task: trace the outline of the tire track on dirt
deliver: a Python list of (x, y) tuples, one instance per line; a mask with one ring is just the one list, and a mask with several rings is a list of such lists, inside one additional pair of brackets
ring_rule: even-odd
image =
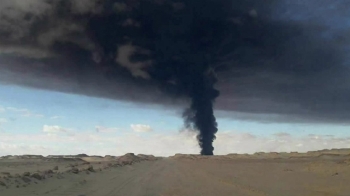
[[(269, 194), (261, 190), (251, 186), (252, 185), (246, 185), (238, 182), (239, 180), (237, 177), (236, 180), (228, 179), (221, 178), (214, 174), (205, 170), (201, 169), (197, 167), (191, 167), (191, 174), (190, 176), (188, 172), (187, 175), (189, 178), (200, 179), (207, 179), (213, 183), (215, 182), (228, 186), (238, 192), (240, 192), (245, 195), (252, 196), (270, 196)], [(184, 170), (184, 171), (189, 169), (187, 165), (186, 168), (180, 161), (178, 164), (181, 169), (179, 170)]]

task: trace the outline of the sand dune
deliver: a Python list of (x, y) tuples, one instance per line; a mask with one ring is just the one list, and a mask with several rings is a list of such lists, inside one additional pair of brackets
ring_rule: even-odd
[(39, 156), (10, 156), (2, 157), (0, 161), (0, 196), (22, 196), (43, 195), (54, 196), (58, 195), (77, 196), (112, 196), (125, 195), (136, 196), (140, 195), (181, 196), (199, 195), (210, 196), (226, 195), (245, 196), (329, 196), (334, 195), (347, 196), (350, 192), (350, 150), (326, 150), (306, 153), (258, 153), (251, 155), (246, 155), (231, 154), (223, 156), (206, 156), (178, 154), (167, 158), (157, 158), (151, 155), (135, 155), (131, 153), (121, 156), (54, 156), (43, 157)]

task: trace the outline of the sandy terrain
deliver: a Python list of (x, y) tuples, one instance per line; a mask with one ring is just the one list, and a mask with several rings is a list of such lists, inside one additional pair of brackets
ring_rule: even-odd
[(40, 157), (7, 157), (0, 160), (0, 196), (30, 196), (34, 195), (63, 196), (151, 196), (159, 195), (164, 196), (191, 196), (195, 195), (212, 196), (226, 195), (247, 196), (350, 196), (350, 150), (333, 150), (304, 153), (257, 153), (253, 155), (241, 155), (233, 154), (222, 156), (205, 157), (196, 155), (183, 155), (179, 154), (169, 158), (157, 158), (150, 156), (129, 154), (119, 157), (72, 157), (66, 158), (58, 157), (54, 158)]

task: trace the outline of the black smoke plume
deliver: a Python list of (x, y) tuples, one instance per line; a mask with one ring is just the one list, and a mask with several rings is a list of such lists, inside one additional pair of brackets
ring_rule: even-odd
[[(170, 87), (182, 95), (190, 98), (191, 102), (190, 112), (183, 113), (188, 125), (199, 131), (198, 139), (202, 155), (213, 155), (213, 142), (218, 127), (214, 116), (213, 103), (220, 92), (213, 87), (216, 81), (213, 69), (215, 65), (224, 54), (220, 50), (230, 43), (229, 36), (233, 36), (233, 24), (231, 20), (231, 1), (225, 0), (218, 1), (208, 0), (203, 0), (199, 3), (195, 1), (140, 1), (135, 5), (134, 10), (125, 16), (111, 10), (105, 14), (91, 18), (89, 25), (90, 34), (97, 43), (102, 52), (103, 62), (110, 62), (111, 66), (117, 66), (113, 62), (118, 49), (118, 45), (128, 44), (138, 48), (131, 57), (132, 61), (143, 63), (150, 62), (151, 66), (145, 64), (140, 66), (138, 70), (128, 67), (134, 76), (142, 77), (146, 79), (150, 78), (158, 84), (163, 89)], [(126, 21), (130, 27), (122, 28)]]
[[(332, 1), (334, 5), (340, 7), (338, 12), (328, 11), (329, 1), (323, 0), (310, 0), (301, 5), (299, 1), (277, 0), (103, 0), (25, 0), (2, 0), (0, 7), (0, 80), (2, 84), (17, 85), (149, 104), (158, 104), (169, 107), (185, 107), (191, 105), (183, 114), (186, 126), (198, 131), (198, 139), (202, 155), (213, 155), (213, 142), (218, 129), (214, 113), (214, 101), (216, 111), (228, 113), (224, 116), (256, 121), (266, 117), (268, 122), (315, 122), (350, 123), (350, 106), (348, 102), (350, 85), (347, 49), (350, 39), (348, 34), (350, 27), (345, 26), (344, 19), (350, 8), (336, 3), (343, 0)], [(325, 23), (331, 16), (336, 18), (337, 23)], [(328, 26), (336, 24), (340, 25), (337, 30)], [(327, 17), (322, 15), (327, 10)]]

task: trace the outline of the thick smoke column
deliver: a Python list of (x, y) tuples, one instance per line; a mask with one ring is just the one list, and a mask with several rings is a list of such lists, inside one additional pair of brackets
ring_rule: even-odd
[[(191, 108), (184, 113), (184, 116), (186, 120), (186, 125), (199, 131), (199, 135), (197, 137), (201, 150), (201, 155), (213, 155), (214, 148), (213, 146), (213, 142), (215, 138), (215, 134), (217, 131), (217, 125), (213, 109), (213, 101), (219, 96), (219, 91), (215, 90), (212, 83), (209, 79), (202, 75), (197, 77), (193, 83), (193, 90), (191, 93), (191, 98), (192, 102), (191, 104)], [(189, 124), (193, 124), (192, 126)]]
[[(227, 44), (229, 35), (233, 33), (231, 29), (233, 25), (230, 14), (231, 1), (223, 0), (218, 1), (210, 0), (203, 0), (199, 3), (195, 1), (140, 1), (135, 5), (133, 12), (129, 13), (128, 18), (124, 18), (118, 14), (107, 14), (92, 18), (90, 25), (91, 34), (97, 42), (103, 52), (104, 62), (112, 62), (113, 54), (118, 53), (115, 43), (123, 44), (127, 43), (126, 47), (135, 52), (131, 57), (132, 61), (139, 63), (139, 70), (125, 64), (134, 76), (153, 80), (163, 89), (172, 89), (181, 96), (189, 97), (191, 102), (190, 109), (183, 114), (187, 125), (199, 132), (198, 139), (202, 155), (213, 155), (213, 143), (217, 129), (217, 124), (214, 115), (213, 104), (220, 92), (213, 87), (216, 81), (214, 67), (222, 55), (221, 49)], [(118, 21), (122, 18), (128, 22), (129, 28), (120, 28)], [(111, 67), (116, 66), (112, 63)]]
[[(217, 129), (217, 125), (213, 109), (213, 103), (220, 93), (213, 87), (216, 81), (215, 74), (213, 70), (218, 57), (223, 54), (218, 54), (220, 47), (223, 47), (225, 39), (227, 39), (227, 32), (231, 25), (229, 12), (230, 12), (231, 1), (220, 1), (204, 0), (199, 4), (194, 1), (177, 2), (178, 9), (170, 15), (162, 17), (166, 25), (162, 25), (160, 31), (160, 38), (164, 38), (164, 40), (154, 40), (161, 54), (155, 58), (159, 63), (151, 71), (152, 77), (161, 80), (163, 84), (167, 84), (167, 81), (172, 81), (176, 89), (186, 96), (190, 97), (191, 105), (189, 109), (185, 111), (183, 115), (187, 126), (199, 132), (197, 137), (201, 150), (201, 155), (213, 155), (213, 143)], [(176, 29), (180, 29), (177, 33)]]

